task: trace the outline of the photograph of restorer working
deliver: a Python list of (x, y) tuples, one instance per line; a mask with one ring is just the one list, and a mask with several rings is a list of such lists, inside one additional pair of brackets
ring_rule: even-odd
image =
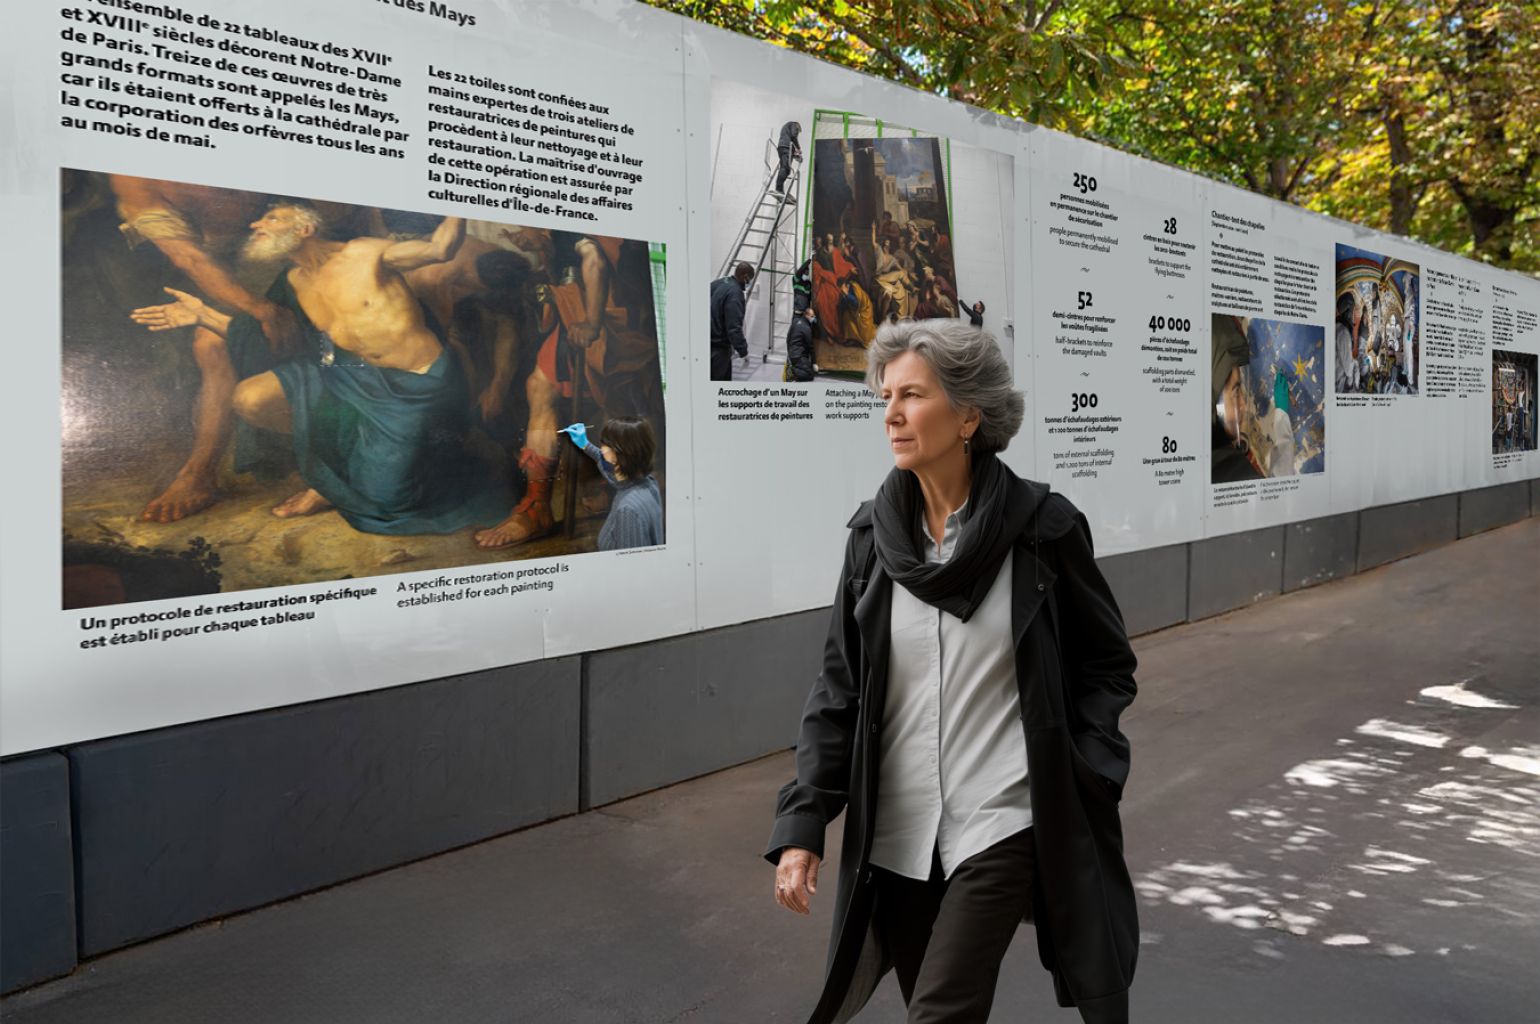
[[(865, 372), (865, 353), (880, 323), (905, 319), (958, 318), (978, 327), (1008, 319), (1008, 302), (991, 297), (1008, 290), (1011, 160), (1002, 154), (915, 131), (868, 115), (816, 108), (812, 101), (714, 78), (712, 85), (712, 279), (708, 291), (711, 332), (711, 380), (810, 382), (820, 378), (856, 380)], [(959, 302), (956, 265), (969, 254), (953, 255), (957, 227), (966, 222), (972, 240), (969, 282), (981, 292)], [(958, 193), (953, 178), (965, 180), (970, 188)]]
[(1420, 274), (1419, 265), (1338, 243), (1336, 251), (1335, 393), (1417, 394), (1420, 364), (1419, 296)]
[(1325, 426), (1323, 410), (1323, 329), (1319, 326), (1215, 313), (1212, 318), (1212, 484), (1323, 472), (1325, 467)]
[(1492, 454), (1537, 450), (1536, 410), (1536, 391), (1537, 363), (1540, 359), (1536, 354), (1493, 349), (1492, 362)]
[(593, 551), (604, 527), (615, 485), (559, 436), (558, 424), (645, 420), (655, 451), (646, 474), (663, 488), (666, 444), (660, 363), (664, 247), (646, 242), (87, 171), (61, 172), (64, 607), (82, 607)]

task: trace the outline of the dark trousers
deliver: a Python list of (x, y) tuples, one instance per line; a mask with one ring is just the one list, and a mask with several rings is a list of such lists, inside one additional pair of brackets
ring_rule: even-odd
[(996, 844), (960, 864), (949, 880), (943, 877), (938, 855), (933, 854), (930, 879), (920, 882), (879, 868), (873, 869), (877, 890), (874, 924), (892, 962), (908, 1011), (907, 1024), (957, 1024), (988, 1021), (1002, 959), (1031, 904), (1035, 857), (1030, 827)]
[(775, 185), (775, 192), (782, 192), (786, 181), (791, 172), (791, 150), (786, 147), (778, 147), (779, 165), (778, 175)]
[(711, 348), (711, 380), (718, 381), (729, 381), (733, 380), (732, 367), (732, 353), (730, 348), (725, 345), (720, 346), (713, 344)]

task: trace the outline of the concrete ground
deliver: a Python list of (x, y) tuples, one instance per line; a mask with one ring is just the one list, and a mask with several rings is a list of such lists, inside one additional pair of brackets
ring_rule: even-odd
[[(1530, 519), (1369, 573), (1138, 640), (1140, 697), (1124, 720), (1136, 757), (1123, 808), (1130, 864), (1140, 891), (1144, 943), (1132, 999), (1136, 1022), (1440, 1024), (1534, 1020), (1540, 984), (1540, 574), (1540, 519)], [(762, 851), (776, 788), (790, 773), (790, 755), (777, 756), (112, 954), (0, 1004), (9, 1024), (180, 1022), (750, 1022), (803, 1020), (820, 982), (833, 888), (831, 863), (811, 921), (776, 908)], [(993, 1020), (1074, 1021), (1074, 1012), (1056, 1008), (1029, 929), (1021, 931), (1006, 960)], [(889, 977), (860, 1021), (901, 1021), (901, 1002)]]

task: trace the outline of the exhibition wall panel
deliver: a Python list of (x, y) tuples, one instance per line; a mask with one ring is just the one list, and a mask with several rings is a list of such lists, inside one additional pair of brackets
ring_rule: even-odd
[[(1387, 506), (1411, 511), (1442, 495), (1534, 479), (1540, 284), (1095, 145), (895, 86), (621, 0), (444, 5), (276, 0), (258, 10), (223, 0), (137, 7), (91, 0), (19, 13), (1, 44), (11, 75), (0, 203), (13, 229), (3, 253), (13, 292), (14, 363), (12, 493), (1, 518), (0, 753), (6, 755), (703, 631), (827, 605), (849, 517), (890, 469), (882, 406), (861, 381), (868, 347), (885, 320), (978, 320), (997, 337), (1027, 398), (1027, 419), (1005, 462), (1067, 494), (1087, 512), (1099, 555), (1133, 555)], [(1338, 539), (1281, 576), (1284, 588), (1336, 572)], [(1388, 535), (1356, 542), (1359, 553), (1399, 551), (1394, 511), (1371, 521)], [(1204, 605), (1228, 605), (1234, 590), (1218, 578)], [(726, 279), (740, 260), (756, 272), (746, 290)], [(723, 663), (724, 687), (759, 685)]]
[(1442, 340), (1451, 329), (1443, 297), (1449, 265), (1461, 262), (1433, 250), (1363, 229), (1344, 230), (1319, 244), (1333, 248), (1333, 289), (1328, 336), (1332, 369), (1329, 391), (1333, 424), (1343, 437), (1353, 439), (1330, 453), (1334, 510), (1343, 511), (1410, 500), (1469, 486), (1467, 423), (1453, 387), (1454, 367)]
[[(1019, 279), (1014, 236), (1017, 132), (1000, 119), (713, 29), (690, 25), (686, 31), (688, 166), (706, 179), (692, 193), (692, 284), (704, 328), (691, 338), (695, 473), (698, 627), (707, 628), (827, 604), (837, 579), (845, 523), (890, 468), (880, 406), (862, 384), (866, 351), (878, 325), (891, 317), (949, 317), (960, 323), (958, 303), (983, 303), (983, 320), (1010, 353)], [(757, 268), (743, 306), (744, 358), (704, 325), (719, 309), (718, 285), (741, 260)], [(788, 352), (788, 333), (802, 307), (811, 307), (817, 322), (805, 361)], [(1029, 438), (1009, 452), (1019, 470), (1031, 473)], [(787, 174), (780, 174), (780, 149), (787, 150)], [(798, 269), (803, 267), (805, 291), (798, 297)]]
[(1031, 241), (1030, 374), (1034, 387), (1030, 418), (1041, 479), (1077, 502), (1090, 518), (1099, 553), (1108, 554), (1186, 542), (1201, 535), (1207, 454), (1204, 439), (1207, 377), (1203, 292), (1202, 227), (1197, 216), (1205, 194), (1201, 179), (1059, 133), (1036, 131), (1027, 142), (1027, 162), (1032, 180), (1028, 222)]
[(1228, 186), (1210, 185), (1204, 214), (1209, 272), (1206, 316), (1211, 354), (1209, 405), (1212, 443), (1205, 534), (1214, 535), (1320, 517), (1329, 513), (1332, 434), (1324, 389), (1327, 383), (1324, 318), (1329, 288), (1328, 269), (1318, 255), (1314, 219), (1292, 207)]
[[(34, 496), (4, 516), (4, 752), (26, 750), (688, 632), (695, 627), (691, 435), (687, 381), (693, 316), (685, 270), (688, 179), (681, 171), (683, 70), (677, 22), (628, 3), (484, 5), (433, 12), (358, 0), (321, 7), (285, 0), (261, 8), (202, 1), (132, 14), (99, 4), (28, 10), (6, 39), (15, 138), (7, 138), (5, 208), (28, 245), (5, 247), (10, 280), (33, 299), (14, 318), (18, 331), (41, 341), (17, 351), (19, 376), (35, 383), (8, 408), (8, 423), (38, 437), (12, 464), (16, 483)], [(557, 427), (629, 418), (646, 426), (656, 448), (641, 510), (609, 520), (607, 482)]]

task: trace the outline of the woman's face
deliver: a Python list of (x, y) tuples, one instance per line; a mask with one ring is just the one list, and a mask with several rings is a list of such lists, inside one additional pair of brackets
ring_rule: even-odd
[(614, 449), (608, 445), (603, 445), (600, 449), (600, 453), (604, 459), (612, 468), (617, 479), (624, 479), (624, 475), (620, 470), (617, 455)]
[(971, 435), (977, 424), (977, 413), (963, 415), (954, 409), (926, 361), (913, 352), (905, 352), (884, 368), (880, 396), (886, 404), (885, 424), (895, 464), (900, 469), (921, 472), (946, 460), (962, 458), (964, 434)]

